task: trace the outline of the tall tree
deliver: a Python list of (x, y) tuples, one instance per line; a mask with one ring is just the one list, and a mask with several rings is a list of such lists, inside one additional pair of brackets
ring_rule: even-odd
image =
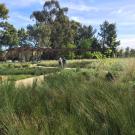
[[(70, 31), (71, 26), (70, 23), (69, 19), (66, 15), (68, 8), (61, 8), (58, 1), (54, 0), (49, 0), (51, 1), (46, 1), (43, 7), (43, 10), (41, 11), (37, 11), (33, 12), (32, 16), (30, 17), (34, 17), (36, 20), (36, 25), (39, 27), (40, 31), (39, 35), (39, 40), (38, 44), (43, 45), (43, 44), (48, 47), (49, 46), (53, 48), (62, 48), (67, 46), (70, 41), (71, 43), (72, 37), (72, 35)], [(47, 43), (43, 43), (46, 41), (48, 41)], [(40, 29), (41, 28), (43, 29)]]
[(117, 47), (118, 46), (120, 45), (120, 41), (117, 41), (117, 36), (116, 25), (112, 23), (110, 23), (107, 21), (106, 21), (101, 25), (100, 26), (100, 33), (98, 34), (101, 38), (100, 42), (101, 44), (102, 51), (105, 55), (106, 52), (107, 54), (108, 55), (112, 57), (115, 53), (116, 55)]

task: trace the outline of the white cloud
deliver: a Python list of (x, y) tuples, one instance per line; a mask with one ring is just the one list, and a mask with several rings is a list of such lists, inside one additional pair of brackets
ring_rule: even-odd
[(11, 0), (13, 1), (9, 0), (1, 0), (1, 3), (4, 3), (11, 7), (27, 7), (33, 4), (41, 4), (45, 1), (43, 0)]
[(88, 19), (81, 17), (77, 16), (73, 16), (69, 18), (72, 20), (74, 20), (83, 24), (88, 25), (93, 25), (96, 26), (100, 24), (98, 23), (102, 21), (100, 20)]
[(126, 27), (130, 26), (134, 26), (133, 27), (135, 26), (135, 22), (126, 21), (124, 22), (119, 22), (118, 25), (121, 26), (128, 26)]
[[(105, 20), (104, 18), (91, 18), (93, 19), (84, 17), (76, 16), (71, 16), (70, 19), (73, 20), (80, 22), (83, 24), (88, 25), (96, 26), (96, 27), (103, 23)], [(114, 23), (115, 23), (115, 20), (111, 19), (107, 19), (109, 22)]]
[(126, 35), (121, 35), (119, 39), (120, 39), (121, 43), (121, 47), (126, 48), (127, 47), (134, 48), (135, 50), (135, 35), (132, 35), (128, 34), (130, 35), (126, 34), (128, 35), (124, 34)]
[(99, 11), (99, 9), (97, 7), (84, 5), (77, 5), (77, 6), (71, 3), (71, 5), (70, 3), (67, 7), (72, 10), (79, 11), (87, 11), (85, 12), (92, 11)]

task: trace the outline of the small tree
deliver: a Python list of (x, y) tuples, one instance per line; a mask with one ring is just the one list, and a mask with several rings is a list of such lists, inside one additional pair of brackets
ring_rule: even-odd
[(131, 49), (130, 52), (130, 57), (135, 57), (135, 49)]
[(130, 55), (130, 48), (128, 46), (125, 50), (125, 57), (129, 57)]

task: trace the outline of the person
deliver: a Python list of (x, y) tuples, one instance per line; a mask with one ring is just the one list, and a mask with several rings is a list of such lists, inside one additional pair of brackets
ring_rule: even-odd
[(63, 68), (65, 66), (66, 62), (66, 58), (64, 56), (62, 60), (63, 64)]
[(59, 65), (62, 69), (63, 67), (63, 59), (60, 57), (58, 61), (59, 63)]

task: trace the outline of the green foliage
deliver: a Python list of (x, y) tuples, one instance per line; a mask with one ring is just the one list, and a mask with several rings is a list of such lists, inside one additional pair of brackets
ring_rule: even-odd
[(85, 39), (81, 41), (80, 46), (81, 49), (90, 49), (92, 44), (92, 39)]
[(0, 27), (2, 30), (0, 32), (0, 46), (3, 47), (1, 46), (6, 46), (10, 48), (11, 48), (18, 45), (19, 41), (17, 31), (14, 27), (14, 26), (10, 24), (7, 22), (2, 22), (0, 23)]
[(9, 76), (8, 77), (8, 81), (15, 81), (29, 78), (33, 77), (33, 75), (11, 75)]
[(57, 69), (53, 69), (45, 68), (47, 69), (41, 68), (26, 68), (26, 65), (25, 68), (0, 68), (0, 75), (41, 75), (49, 73), (51, 73), (59, 71), (59, 69), (55, 68)]
[[(109, 54), (107, 53), (108, 54), (106, 55), (111, 55), (112, 58), (115, 53), (116, 55), (116, 51), (117, 47), (118, 46), (120, 45), (120, 41), (117, 41), (117, 35), (116, 28), (116, 24), (113, 24), (112, 22), (112, 24), (107, 21), (106, 21), (101, 25), (100, 26), (100, 31), (99, 35), (101, 38), (101, 42), (100, 40), (101, 44), (102, 51), (105, 55), (105, 52), (107, 52), (108, 52), (109, 49)], [(111, 49), (111, 54), (110, 52)]]
[(119, 78), (118, 77), (122, 75), (120, 74), (124, 71), (124, 67), (123, 63), (117, 62), (113, 64), (112, 64), (110, 68), (108, 69), (111, 74), (112, 72), (112, 74), (115, 78)]
[(8, 14), (9, 10), (6, 8), (5, 4), (1, 4), (0, 2), (0, 18), (3, 19), (7, 19), (8, 18)]
[[(76, 53), (72, 52), (69, 51), (67, 55), (67, 58), (70, 59), (74, 59), (75, 58), (75, 54)], [(68, 49), (75, 49), (76, 47), (76, 45), (72, 44), (69, 43), (67, 46)]]
[(39, 34), (39, 29), (37, 25), (33, 25), (32, 27), (32, 25), (28, 25), (27, 28), (27, 30), (29, 37), (28, 37), (31, 42), (33, 42), (33, 43), (37, 48), (39, 41), (40, 37)]
[(112, 54), (112, 50), (110, 49), (105, 49), (107, 50), (103, 53), (107, 56), (105, 57), (111, 58)]
[(92, 53), (90, 52), (86, 52), (82, 54), (84, 55), (81, 57), (89, 59), (92, 58)]
[(50, 47), (55, 48), (61, 48), (66, 47), (68, 42), (70, 42), (70, 40), (72, 37), (72, 32), (69, 31), (70, 27), (69, 22), (70, 24), (68, 17), (64, 14), (69, 10), (66, 8), (61, 8), (58, 1), (53, 1), (53, 0), (51, 1), (45, 1), (45, 3), (43, 7), (42, 11), (37, 11), (33, 12), (32, 16), (31, 17), (35, 18), (37, 23), (36, 24), (38, 33), (34, 32), (35, 33), (34, 37), (38, 37), (34, 39), (36, 39), (38, 43), (38, 46)]
[(92, 54), (92, 58), (97, 59), (101, 59), (105, 58), (105, 54), (104, 56), (101, 52), (93, 52)]
[(80, 26), (78, 32), (79, 43), (83, 40), (90, 39), (90, 40), (94, 38), (94, 34), (96, 33), (96, 29), (95, 31), (91, 25), (88, 26), (84, 25), (82, 26)]
[(117, 62), (118, 63), (114, 63), (113, 66), (112, 64), (110, 69), (114, 71), (119, 71), (119, 72), (124, 70), (124, 66), (123, 63)]
[(31, 46), (29, 45), (27, 39), (28, 41), (28, 32), (23, 28), (22, 28), (18, 30), (18, 35), (19, 41), (19, 45), (23, 47), (24, 46)]
[(90, 59), (88, 58), (95, 59), (101, 59), (105, 58), (105, 54), (104, 56), (101, 52), (86, 52), (85, 54), (84, 52), (83, 58), (87, 58)]

